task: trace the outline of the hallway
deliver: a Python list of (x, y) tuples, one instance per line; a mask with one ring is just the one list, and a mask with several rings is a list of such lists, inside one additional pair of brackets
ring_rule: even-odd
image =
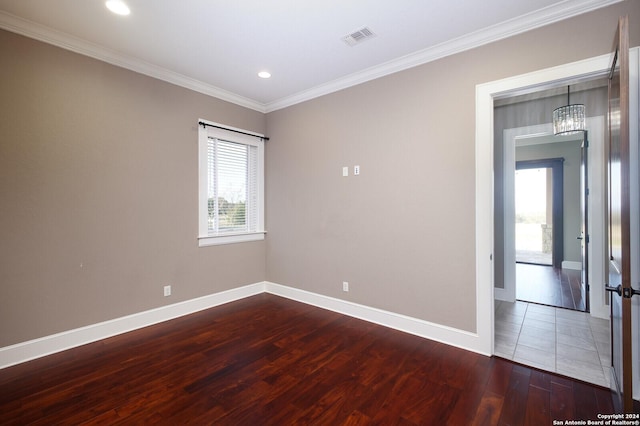
[(495, 355), (526, 365), (543, 369), (609, 388), (609, 373), (611, 362), (609, 321), (592, 317), (587, 313), (517, 301), (513, 303), (495, 300)]

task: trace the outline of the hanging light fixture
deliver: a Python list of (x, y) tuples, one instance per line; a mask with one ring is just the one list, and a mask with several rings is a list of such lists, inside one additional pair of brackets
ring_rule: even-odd
[(557, 108), (553, 112), (553, 129), (555, 135), (562, 134), (568, 134), (580, 132), (586, 130), (585, 120), (586, 122), (585, 105), (583, 104), (571, 104), (569, 86), (567, 86), (567, 105)]

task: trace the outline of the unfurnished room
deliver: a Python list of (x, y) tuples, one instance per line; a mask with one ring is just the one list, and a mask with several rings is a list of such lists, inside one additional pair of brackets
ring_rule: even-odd
[(243, 0), (0, 0), (0, 425), (102, 424), (331, 425), (465, 425), (640, 424), (640, 0), (351, 0), (347, 1)]

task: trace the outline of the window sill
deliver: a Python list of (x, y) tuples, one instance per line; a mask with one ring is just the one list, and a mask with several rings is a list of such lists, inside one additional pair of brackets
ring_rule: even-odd
[(243, 242), (247, 242), (264, 240), (266, 231), (261, 231), (259, 232), (246, 233), (236, 234), (232, 234), (216, 236), (206, 236), (198, 238), (199, 247), (239, 243)]

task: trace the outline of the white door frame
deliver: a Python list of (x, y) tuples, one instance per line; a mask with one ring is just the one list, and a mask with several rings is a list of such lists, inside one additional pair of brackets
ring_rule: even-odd
[[(494, 230), (494, 210), (493, 143), (494, 135), (493, 120), (494, 98), (507, 94), (515, 94), (519, 91), (532, 91), (607, 75), (612, 55), (607, 54), (601, 56), (483, 84), (476, 85), (476, 201), (475, 205), (476, 221), (476, 318), (479, 352), (494, 354), (494, 287), (493, 264)], [(630, 135), (632, 166), (631, 174), (632, 212), (639, 212), (638, 190), (640, 185), (638, 169), (638, 80), (640, 72), (639, 47), (630, 50)], [(639, 248), (640, 234), (637, 214), (632, 214), (631, 230), (632, 234), (632, 259), (636, 260)], [(634, 316), (632, 320), (635, 327), (633, 343), (634, 359), (638, 360), (638, 327), (640, 329), (639, 298), (634, 298)], [(634, 398), (640, 398), (640, 369), (634, 369)], [(632, 284), (638, 285), (638, 266), (637, 261), (632, 265)]]

